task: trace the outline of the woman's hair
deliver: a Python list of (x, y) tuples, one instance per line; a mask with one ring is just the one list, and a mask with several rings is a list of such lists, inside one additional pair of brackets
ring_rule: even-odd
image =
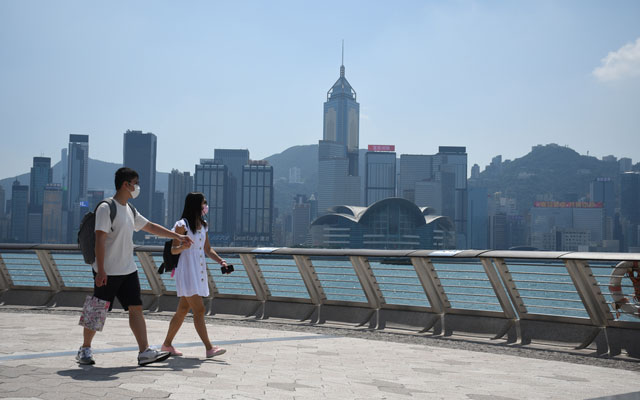
[(205, 199), (204, 195), (199, 192), (191, 192), (186, 196), (185, 200), (184, 207), (181, 218), (187, 219), (189, 228), (195, 234), (197, 226), (197, 221), (199, 221), (202, 226), (205, 227), (208, 225), (202, 216), (202, 204)]

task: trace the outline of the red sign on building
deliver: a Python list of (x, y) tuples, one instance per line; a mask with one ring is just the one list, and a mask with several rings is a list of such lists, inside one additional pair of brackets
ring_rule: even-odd
[(395, 145), (368, 145), (368, 151), (377, 152), (391, 152), (395, 151)]

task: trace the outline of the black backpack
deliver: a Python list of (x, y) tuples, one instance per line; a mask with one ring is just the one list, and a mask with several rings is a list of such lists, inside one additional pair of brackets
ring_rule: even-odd
[[(77, 240), (79, 247), (84, 259), (85, 263), (92, 264), (95, 262), (95, 221), (97, 208), (103, 203), (109, 204), (110, 212), (110, 219), (112, 224), (116, 216), (117, 210), (114, 198), (109, 198), (99, 202), (93, 212), (87, 212), (82, 219), (79, 227)], [(133, 205), (129, 203), (127, 203), (131, 209), (135, 218), (137, 214), (137, 211)], [(113, 232), (113, 227), (111, 229)]]
[[(175, 255), (171, 253), (173, 239), (165, 242), (163, 250), (163, 262), (158, 269), (158, 273), (162, 274), (165, 272), (171, 272), (177, 267), (180, 255), (179, 253)], [(183, 219), (186, 225), (188, 230), (188, 223), (186, 219)]]

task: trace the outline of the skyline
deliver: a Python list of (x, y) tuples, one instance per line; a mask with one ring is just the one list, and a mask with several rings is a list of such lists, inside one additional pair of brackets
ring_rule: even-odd
[(122, 138), (127, 129), (154, 133), (158, 138), (157, 171), (193, 171), (200, 158), (212, 158), (214, 148), (248, 149), (253, 159), (262, 159), (296, 145), (316, 144), (322, 136), (322, 107), (327, 91), (339, 76), (341, 44), (344, 38), (346, 77), (356, 90), (361, 107), (360, 148), (373, 144), (394, 144), (398, 154), (433, 154), (439, 146), (466, 146), (470, 167), (477, 162), (482, 169), (499, 153), (506, 159), (521, 157), (537, 144), (556, 143), (599, 158), (611, 154), (639, 161), (633, 150), (640, 145), (640, 100), (637, 95), (640, 83), (640, 2), (583, 2), (479, 3), (468, 1), (441, 3), (406, 2), (401, 9), (386, 7), (385, 3), (328, 3), (324, 6), (288, 2), (231, 4), (196, 2), (187, 5), (159, 2), (92, 4), (67, 1), (54, 3), (6, 1), (0, 3), (0, 85), (0, 129), (3, 139), (0, 166), (3, 178), (28, 172), (33, 157), (43, 155), (57, 162), (70, 134), (90, 134), (89, 157), (106, 161), (122, 162)]

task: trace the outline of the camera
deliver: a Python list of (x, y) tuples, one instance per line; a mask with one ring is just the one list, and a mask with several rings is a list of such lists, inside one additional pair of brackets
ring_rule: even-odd
[(220, 266), (222, 274), (229, 274), (234, 271), (234, 266), (231, 264), (227, 264), (227, 266)]

